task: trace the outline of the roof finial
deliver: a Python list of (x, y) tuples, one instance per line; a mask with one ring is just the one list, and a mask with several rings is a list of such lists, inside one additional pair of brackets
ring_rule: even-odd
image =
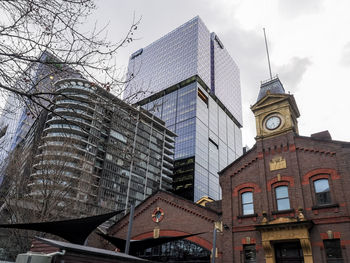
[(265, 28), (263, 28), (265, 43), (267, 55), (269, 70), (270, 75), (270, 79), (272, 79), (272, 75), (270, 61), (268, 47), (267, 41), (266, 37)]

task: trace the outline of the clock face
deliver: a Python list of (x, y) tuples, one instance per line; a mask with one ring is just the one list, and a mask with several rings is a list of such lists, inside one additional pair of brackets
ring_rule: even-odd
[(276, 129), (280, 126), (281, 122), (281, 119), (277, 116), (273, 116), (269, 118), (268, 118), (266, 122), (266, 124), (265, 124), (267, 129), (272, 130)]

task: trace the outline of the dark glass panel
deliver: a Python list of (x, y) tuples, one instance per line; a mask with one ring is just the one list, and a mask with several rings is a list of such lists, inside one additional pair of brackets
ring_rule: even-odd
[(258, 262), (256, 260), (256, 250), (255, 245), (245, 245), (244, 248), (244, 263), (254, 263)]
[(206, 263), (210, 263), (210, 251), (190, 241), (186, 240), (178, 240), (170, 242), (151, 248), (136, 253), (136, 256), (146, 259), (154, 261), (167, 262), (187, 262)]

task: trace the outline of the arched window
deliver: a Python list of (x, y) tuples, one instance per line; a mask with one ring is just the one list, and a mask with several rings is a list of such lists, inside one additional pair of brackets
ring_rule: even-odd
[(276, 200), (277, 205), (277, 209), (278, 211), (291, 209), (290, 208), (290, 204), (288, 190), (288, 186), (280, 186), (275, 188)]
[(252, 192), (251, 192), (245, 192), (241, 194), (242, 205), (242, 209), (243, 215), (249, 215), (254, 214), (253, 194)]
[(154, 247), (141, 250), (136, 252), (135, 255), (142, 258), (158, 262), (210, 262), (210, 256), (211, 252), (197, 244), (185, 239), (181, 240), (171, 241)]
[(316, 200), (317, 205), (320, 205), (331, 204), (331, 200), (330, 189), (328, 179), (320, 179), (314, 181), (314, 186), (315, 190)]

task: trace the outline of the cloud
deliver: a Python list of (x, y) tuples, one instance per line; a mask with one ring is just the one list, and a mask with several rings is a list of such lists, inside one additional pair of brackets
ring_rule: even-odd
[(323, 1), (321, 0), (279, 0), (278, 4), (278, 8), (282, 15), (287, 17), (288, 18), (293, 18), (297, 17), (301, 15), (317, 13), (321, 10), (323, 5)]
[(260, 81), (264, 80), (268, 78), (268, 68), (263, 35), (260, 31), (254, 30), (246, 30), (241, 28), (238, 23), (232, 23), (232, 26), (223, 33), (217, 32), (231, 56), (237, 64), (240, 69), (241, 87), (243, 100), (251, 104), (254, 104), (258, 95), (260, 86)]
[(313, 63), (312, 62), (309, 57), (301, 58), (297, 57), (293, 57), (289, 62), (290, 63), (277, 67), (277, 71), (280, 78), (284, 86), (287, 91), (295, 92), (297, 90), (298, 86), (302, 79), (309, 66)]
[(350, 42), (348, 42), (344, 47), (342, 51), (342, 55), (340, 60), (340, 64), (343, 66), (350, 66)]

